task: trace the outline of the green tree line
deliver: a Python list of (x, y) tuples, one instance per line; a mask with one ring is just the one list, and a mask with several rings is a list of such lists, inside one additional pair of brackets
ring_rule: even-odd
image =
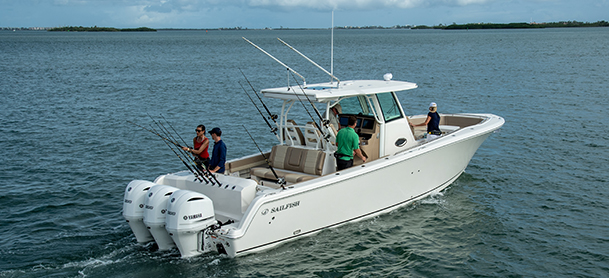
[(58, 31), (71, 32), (69, 31), (76, 32), (142, 32), (140, 31), (149, 32), (156, 32), (157, 30), (146, 27), (120, 29), (111, 27), (101, 27), (93, 26), (95, 27), (71, 26), (66, 27), (58, 27), (49, 29), (48, 31)]
[(440, 29), (449, 30), (472, 29), (512, 29), (535, 28), (550, 28), (573, 27), (609, 27), (609, 22), (605, 21), (600, 21), (591, 23), (589, 22), (567, 21), (559, 21), (561, 22), (539, 23), (476, 23), (458, 24), (454, 23), (450, 25), (439, 25), (431, 27), (423, 25), (412, 27), (412, 29)]

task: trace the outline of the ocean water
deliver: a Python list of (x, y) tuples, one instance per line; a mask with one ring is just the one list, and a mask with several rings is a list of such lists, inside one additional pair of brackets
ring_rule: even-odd
[[(339, 79), (381, 79), (384, 73), (391, 72), (396, 80), (416, 82), (420, 88), (400, 94), (401, 103), (409, 115), (425, 113), (428, 102), (437, 102), (441, 113), (477, 112), (498, 114), (506, 119), (506, 124), (480, 147), (463, 175), (444, 192), (375, 218), (329, 229), (264, 252), (233, 258), (212, 254), (181, 260), (177, 251), (160, 253), (153, 245), (139, 246), (122, 216), (122, 194), (127, 183), (135, 179), (151, 180), (161, 174), (183, 170), (182, 164), (166, 146), (154, 136), (126, 121), (147, 125), (164, 116), (184, 138), (192, 138), (197, 124), (222, 128), (230, 159), (258, 151), (240, 125), (245, 125), (262, 148), (271, 148), (274, 139), (238, 84), (246, 84), (240, 68), (257, 89), (286, 85), (285, 69), (240, 38), (245, 36), (305, 76), (308, 83), (329, 81), (329, 77), (276, 40), (278, 36), (326, 68), (330, 68), (330, 30), (164, 31), (153, 33), (66, 33), (23, 31), (0, 31), (0, 260), (0, 277), (453, 277), (609, 277), (609, 156), (606, 129), (609, 77), (609, 28), (577, 28), (573, 29), (449, 31), (432, 30), (335, 30), (334, 73)], [(270, 109), (279, 112), (280, 102), (265, 100)]]

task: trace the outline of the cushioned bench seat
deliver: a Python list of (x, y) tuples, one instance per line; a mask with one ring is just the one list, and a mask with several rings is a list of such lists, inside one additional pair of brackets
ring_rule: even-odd
[[(286, 182), (292, 183), (296, 183), (305, 181), (316, 178), (317, 176), (301, 173), (284, 170), (280, 170), (274, 168), (274, 169), (278, 176), (284, 178)], [(257, 177), (275, 181), (277, 180), (271, 169), (267, 168), (257, 167), (259, 168), (254, 168), (249, 172), (253, 175)]]
[[(294, 183), (300, 182), (312, 179), (316, 177), (321, 176), (325, 159), (325, 154), (323, 151), (291, 146), (278, 145), (273, 147), (268, 159), (272, 167), (280, 178), (284, 178), (287, 182)], [(273, 180), (277, 180), (271, 169), (264, 167), (255, 167), (250, 170), (250, 175), (260, 178)]]

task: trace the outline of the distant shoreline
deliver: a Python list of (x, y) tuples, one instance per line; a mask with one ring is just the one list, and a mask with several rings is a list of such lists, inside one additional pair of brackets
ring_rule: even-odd
[[(478, 23), (456, 24), (445, 25), (441, 24), (433, 26), (421, 25), (396, 25), (388, 27), (380, 26), (336, 26), (335, 29), (357, 30), (366, 29), (411, 29), (415, 30), (420, 29), (460, 30), (491, 29), (504, 29), (559, 28), (588, 27), (609, 27), (609, 22), (603, 20), (591, 23), (589, 22), (567, 21), (540, 23)], [(9, 30), (14, 31), (19, 30), (36, 31), (69, 32), (155, 32), (158, 30), (168, 31), (191, 30), (214, 31), (249, 30), (327, 30), (331, 28), (291, 28), (287, 27), (273, 28), (268, 27), (264, 28), (230, 27), (224, 28), (162, 28), (154, 29), (146, 27), (132, 28), (128, 28), (98, 27), (68, 26), (66, 27), (0, 27), (0, 30)]]
[(540, 28), (555, 28), (578, 27), (609, 27), (609, 22), (605, 21), (599, 21), (592, 23), (587, 22), (567, 21), (560, 21), (562, 22), (538, 23), (478, 23), (458, 24), (454, 23), (450, 25), (440, 25), (431, 27), (423, 25), (410, 28), (413, 29), (432, 29), (453, 30), (486, 29), (517, 29)]
[(66, 27), (57, 27), (48, 29), (47, 31), (54, 32), (111, 32), (155, 32), (158, 30), (146, 27), (133, 28), (129, 28), (121, 29), (109, 27), (96, 27), (98, 26), (90, 27), (86, 27), (78, 26), (80, 27), (72, 26)]

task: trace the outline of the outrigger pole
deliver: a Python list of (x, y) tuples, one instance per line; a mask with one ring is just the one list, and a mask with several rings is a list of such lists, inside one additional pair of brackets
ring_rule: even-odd
[(340, 83), (340, 80), (331, 73), (326, 70), (315, 62), (300, 52), (296, 49), (279, 38), (277, 38), (279, 41), (297, 53), (303, 57), (317, 67), (323, 71), (331, 77), (331, 83), (333, 79), (337, 81), (337, 87)]
[(284, 178), (280, 178), (275, 171), (271, 164), (252, 136), (244, 125), (242, 125), (245, 130), (256, 146), (275, 177), (276, 178), (278, 182), (277, 183), (283, 188), (281, 189), (285, 189), (284, 184), (285, 186), (286, 182)]
[(261, 51), (265, 54), (273, 59), (286, 68), (290, 71), (294, 73), (303, 79), (303, 83), (304, 83), (306, 87), (306, 81), (304, 77), (276, 58), (261, 48), (244, 37), (242, 37), (243, 39)]

